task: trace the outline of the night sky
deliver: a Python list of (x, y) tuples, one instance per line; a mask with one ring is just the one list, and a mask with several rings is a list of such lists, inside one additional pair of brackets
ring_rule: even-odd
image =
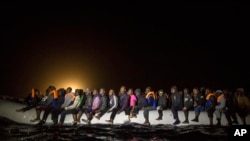
[(79, 3), (47, 3), (14, 2), (1, 5), (1, 78), (2, 82), (1, 95), (26, 96), (33, 87), (40, 89), (43, 94), (49, 85), (53, 85), (58, 88), (70, 86), (74, 89), (79, 88), (98, 88), (103, 87), (107, 89), (114, 88), (117, 93), (121, 85), (133, 88), (140, 88), (144, 90), (146, 86), (151, 86), (154, 90), (163, 89), (168, 91), (172, 85), (176, 85), (181, 89), (185, 87), (205, 86), (213, 88), (225, 88), (234, 89), (238, 87), (248, 88), (250, 84), (249, 78), (250, 74), (249, 63), (249, 18), (250, 8), (248, 3), (232, 2), (218, 3), (162, 2), (104, 3), (89, 4)]

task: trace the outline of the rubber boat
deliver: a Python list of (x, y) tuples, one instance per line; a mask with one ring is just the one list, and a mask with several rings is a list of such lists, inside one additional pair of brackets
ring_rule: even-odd
[[(19, 123), (26, 124), (37, 124), (37, 122), (30, 122), (30, 120), (35, 118), (36, 116), (36, 112), (34, 108), (28, 111), (24, 112), (16, 112), (16, 110), (26, 106), (25, 104), (1, 98), (0, 101), (0, 117), (4, 117)], [(163, 119), (161, 120), (155, 120), (158, 116), (158, 112), (159, 111), (155, 110), (149, 112), (149, 120), (151, 125), (164, 124), (173, 124), (174, 122), (173, 116), (171, 111), (172, 110), (168, 109), (163, 111)], [(176, 126), (195, 125), (209, 125), (209, 121), (206, 112), (201, 112), (201, 113), (199, 117), (199, 122), (195, 122), (191, 121), (195, 116), (195, 115), (194, 111), (190, 111), (189, 114), (189, 124), (185, 124), (181, 123)], [(126, 117), (124, 111), (116, 116), (113, 122), (113, 124), (123, 124), (128, 121), (128, 117), (127, 116)], [(111, 113), (105, 113), (101, 118), (100, 120), (99, 120), (95, 118), (91, 121), (91, 124), (111, 124), (105, 121), (109, 119)], [(144, 122), (143, 110), (141, 110), (137, 116), (137, 118), (132, 118), (131, 117), (130, 122), (141, 124), (145, 123)], [(72, 124), (73, 119), (71, 114), (68, 114), (65, 119), (65, 124)], [(227, 125), (227, 121), (224, 114), (223, 113), (221, 121), (221, 124), (225, 126)], [(181, 122), (184, 121), (184, 113), (181, 111), (179, 111), (179, 117)], [(46, 124), (53, 124), (52, 120), (51, 119), (51, 114), (50, 114), (47, 119)], [(246, 123), (249, 124), (250, 122), (250, 115), (248, 115)], [(214, 114), (214, 124), (216, 124), (216, 118)], [(86, 119), (86, 117), (83, 113), (82, 118), (82, 119)], [(239, 117), (238, 118), (239, 124), (241, 124), (241, 121)], [(87, 123), (83, 122), (79, 124), (85, 124)], [(41, 117), (42, 119), (43, 112), (41, 113)]]

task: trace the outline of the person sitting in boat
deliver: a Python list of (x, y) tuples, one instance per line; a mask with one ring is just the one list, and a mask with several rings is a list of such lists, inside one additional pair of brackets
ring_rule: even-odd
[(205, 104), (205, 97), (196, 86), (194, 89), (193, 87), (193, 98), (194, 102), (193, 107), (194, 107), (195, 115), (194, 119), (193, 119), (190, 121), (199, 122), (199, 116), (202, 111), (204, 111), (205, 107), (204, 108)]
[(127, 92), (129, 99), (129, 105), (125, 110), (125, 115), (128, 115), (128, 121), (130, 121), (130, 118), (133, 118), (133, 115), (137, 100), (137, 98), (134, 93), (132, 88), (129, 88)]
[(206, 97), (205, 110), (207, 113), (209, 120), (209, 125), (212, 126), (213, 124), (213, 116), (215, 109), (216, 103), (217, 105), (217, 100), (215, 99), (217, 99), (215, 94), (214, 94), (210, 88), (206, 88)]
[(46, 120), (48, 116), (51, 111), (52, 108), (55, 107), (58, 97), (58, 94), (55, 86), (49, 86), (46, 91), (47, 93), (47, 98), (37, 106), (36, 107), (36, 118), (29, 121), (34, 122), (40, 121), (40, 115), (43, 110), (44, 112), (42, 119), (43, 121), (47, 121)]
[[(52, 107), (51, 111), (56, 108), (60, 108), (63, 103), (64, 103), (64, 99), (66, 92), (67, 91), (63, 88), (61, 88), (57, 90), (58, 96), (58, 98), (56, 102), (55, 106)], [(41, 121), (40, 119), (39, 125), (41, 125), (45, 123), (47, 118), (47, 115), (50, 113), (45, 111), (47, 113), (44, 113), (45, 117), (44, 115)]]
[(174, 125), (176, 125), (180, 123), (179, 117), (178, 115), (178, 111), (181, 110), (182, 110), (183, 106), (183, 101), (182, 96), (179, 92), (177, 86), (172, 86), (170, 90), (171, 91), (171, 95), (172, 105), (171, 110), (173, 114), (173, 117), (175, 121), (173, 124)]
[[(83, 93), (83, 90), (81, 89), (76, 89), (75, 92), (75, 98), (73, 104), (72, 104), (68, 106), (64, 107), (64, 109), (61, 113), (59, 123), (57, 124), (61, 125), (63, 124), (65, 119), (66, 115), (74, 113), (76, 113), (76, 112), (80, 106), (81, 106), (84, 101), (84, 97), (85, 97)], [(76, 117), (73, 116), (73, 120), (76, 120)]]
[(217, 105), (215, 107), (215, 112), (214, 112), (216, 116), (217, 122), (217, 124), (215, 125), (220, 126), (221, 124), (221, 119), (223, 111), (226, 105), (226, 100), (222, 91), (223, 90), (218, 90), (215, 92), (217, 99)]
[(166, 109), (167, 103), (167, 99), (165, 95), (164, 94), (163, 88), (162, 90), (161, 88), (158, 92), (158, 97), (157, 101), (158, 99), (157, 106), (158, 114), (159, 114), (158, 118), (155, 119), (157, 120), (162, 120), (163, 114), (163, 110)]
[(110, 119), (105, 121), (113, 124), (113, 122), (115, 118), (116, 114), (120, 114), (122, 112), (126, 109), (127, 106), (128, 108), (129, 102), (129, 98), (126, 92), (126, 88), (125, 86), (121, 86), (119, 94), (119, 105), (118, 107), (113, 109), (111, 115), (110, 114)]
[(135, 94), (137, 98), (136, 106), (135, 107), (133, 117), (136, 118), (136, 115), (139, 114), (139, 111), (144, 109), (147, 105), (147, 101), (145, 96), (142, 94), (141, 89), (137, 88), (135, 91)]
[(154, 110), (156, 110), (157, 104), (157, 97), (155, 92), (151, 90), (151, 87), (146, 87), (145, 91), (147, 103), (147, 105), (144, 109), (143, 113), (145, 121), (144, 124), (146, 125), (150, 125), (149, 118), (149, 111)]
[(101, 104), (99, 110), (97, 110), (97, 114), (98, 112), (97, 116), (94, 117), (97, 118), (99, 121), (101, 117), (107, 112), (108, 108), (108, 97), (106, 95), (105, 89), (103, 88), (101, 88), (99, 92), (101, 96)]
[(223, 113), (224, 113), (227, 120), (229, 126), (231, 126), (233, 124), (238, 124), (238, 120), (236, 114), (236, 109), (234, 105), (234, 96), (233, 92), (229, 91), (228, 89), (224, 89), (223, 92), (226, 102), (225, 109), (224, 107)]
[(110, 89), (109, 92), (109, 108), (107, 112), (108, 113), (112, 112), (118, 108), (119, 103), (117, 102), (119, 102), (118, 99), (117, 95), (115, 94), (114, 89)]
[(237, 105), (237, 113), (241, 120), (243, 125), (246, 125), (246, 118), (247, 116), (250, 112), (250, 103), (249, 98), (245, 95), (244, 90), (243, 88), (237, 88), (235, 92), (235, 96), (237, 97), (235, 97)]
[(36, 107), (40, 102), (41, 101), (40, 96), (40, 91), (37, 89), (33, 88), (31, 91), (31, 93), (25, 98), (24, 102), (27, 103), (27, 106), (20, 109), (15, 110), (18, 112), (24, 112)]
[(92, 92), (91, 89), (87, 88), (85, 91), (85, 97), (87, 98), (85, 98), (83, 103), (82, 106), (81, 105), (76, 113), (73, 113), (73, 117), (74, 117), (76, 117), (76, 121), (75, 118), (74, 119), (73, 123), (74, 125), (81, 122), (80, 121), (82, 114), (89, 108), (87, 107), (91, 107), (93, 100)]
[(73, 104), (75, 99), (75, 94), (76, 93), (72, 92), (72, 88), (70, 87), (69, 86), (66, 90), (66, 93), (64, 97), (64, 102), (59, 106), (53, 108), (51, 112), (51, 118), (54, 124), (57, 124), (58, 122), (58, 116), (59, 116), (61, 112), (65, 110), (67, 106), (69, 106)]
[(186, 119), (182, 122), (185, 124), (188, 124), (189, 122), (188, 115), (189, 117), (189, 112), (193, 107), (193, 98), (191, 94), (190, 93), (188, 88), (184, 88), (183, 92), (184, 96), (184, 105), (183, 110), (185, 118)]
[(82, 119), (83, 122), (87, 122), (87, 124), (91, 124), (90, 123), (93, 117), (94, 114), (95, 116), (96, 111), (100, 108), (101, 102), (101, 96), (96, 88), (95, 90), (94, 88), (93, 93), (93, 101), (91, 106), (87, 108), (87, 110), (85, 112), (87, 119), (86, 121), (86, 119)]

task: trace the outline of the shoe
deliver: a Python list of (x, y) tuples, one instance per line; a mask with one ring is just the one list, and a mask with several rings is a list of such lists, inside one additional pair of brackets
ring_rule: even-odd
[(90, 124), (90, 120), (82, 119), (82, 121), (88, 124)]
[(72, 122), (73, 126), (75, 126), (81, 122), (75, 121), (74, 121)]
[(190, 121), (198, 122), (200, 121), (196, 118), (195, 118), (192, 120)]
[(159, 117), (155, 120), (162, 120), (162, 117)]
[(190, 121), (186, 120), (181, 123), (185, 124), (188, 124), (189, 122)]
[(218, 122), (216, 125), (217, 126), (221, 126), (221, 123)]
[(44, 120), (40, 120), (40, 123), (39, 121), (38, 125), (42, 125), (46, 123), (45, 122)]
[(96, 119), (100, 120), (100, 116), (95, 116)]
[(232, 124), (238, 124), (238, 121), (232, 121)]
[(145, 122), (142, 124), (147, 125), (148, 125), (149, 127), (150, 123), (151, 122)]
[(40, 119), (36, 119), (38, 118), (30, 120), (30, 122), (36, 122), (40, 121)]
[(16, 110), (16, 112), (24, 112), (24, 110), (23, 109), (20, 109)]
[(180, 122), (181, 121), (177, 120), (172, 124), (175, 125), (180, 124)]
[(113, 120), (105, 120), (105, 121), (110, 123), (113, 124)]
[(84, 121), (85, 123), (89, 121), (90, 120), (82, 119), (83, 123)]
[(126, 119), (128, 120), (124, 120), (124, 124), (129, 123), (130, 123), (130, 119)]

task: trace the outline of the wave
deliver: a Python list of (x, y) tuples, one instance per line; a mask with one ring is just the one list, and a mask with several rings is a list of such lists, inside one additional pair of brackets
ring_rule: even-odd
[(179, 126), (175, 126), (167, 124), (163, 124), (155, 125), (148, 126), (136, 123), (131, 123), (119, 125), (98, 124), (88, 125), (79, 125), (73, 126), (70, 124), (66, 124), (62, 126), (44, 125), (31, 125), (18, 123), (9, 119), (0, 116), (0, 124), (2, 125), (0, 129), (1, 140), (9, 140), (36, 141), (50, 141), (55, 140), (64, 141), (97, 140), (131, 141), (141, 141), (139, 140), (148, 141), (146, 140), (155, 141), (163, 141), (192, 140), (198, 140), (209, 141), (214, 140), (221, 141), (228, 140), (228, 134), (229, 126), (212, 127), (207, 125), (195, 125)]

